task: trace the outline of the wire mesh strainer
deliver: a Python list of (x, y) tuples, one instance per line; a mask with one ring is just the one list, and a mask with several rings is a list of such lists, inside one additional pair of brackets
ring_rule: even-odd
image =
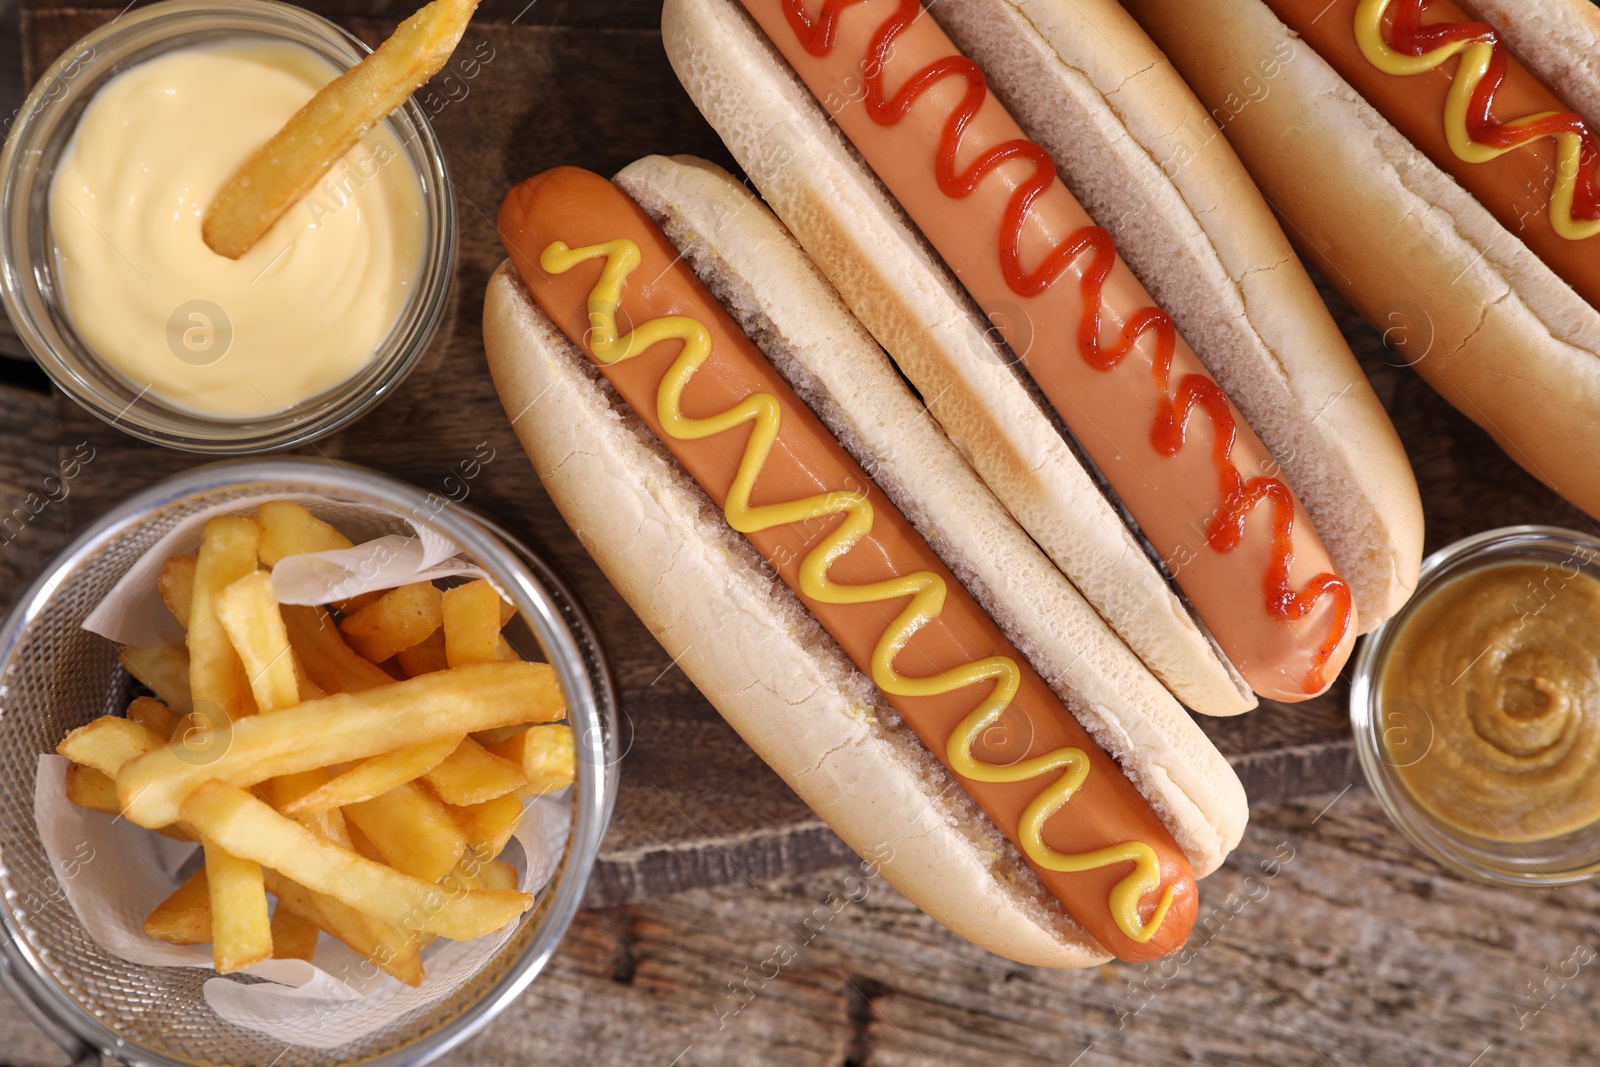
[[(549, 958), (577, 909), (615, 798), (615, 700), (609, 669), (583, 609), (549, 566), (491, 522), (370, 470), (325, 461), (288, 459), (210, 464), (164, 482), (123, 503), (83, 532), (20, 597), (0, 631), (0, 882), (6, 938), (0, 945), (0, 979), (29, 1015), (79, 1063), (264, 1065), (310, 1067), (334, 1063), (421, 1064), (461, 1043), (526, 988)], [(38, 756), (53, 750), (65, 731), (126, 707), (131, 683), (110, 641), (81, 629), (82, 621), (137, 559), (188, 514), (235, 500), (246, 511), (254, 500), (280, 495), (316, 497), (327, 503), (308, 505), (326, 519), (361, 508), (391, 533), (409, 533), (408, 519), (449, 539), (493, 577), (511, 600), (560, 678), (578, 745), (572, 833), (557, 873), (512, 937), (478, 974), (451, 995), (329, 1053), (280, 1043), (222, 1021), (203, 1000), (206, 969), (137, 966), (110, 955), (87, 937), (67, 901), (35, 830), (33, 800)]]

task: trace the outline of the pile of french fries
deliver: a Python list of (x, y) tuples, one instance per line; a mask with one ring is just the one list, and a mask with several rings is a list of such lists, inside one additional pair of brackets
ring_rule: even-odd
[(184, 645), (123, 649), (122, 662), (155, 696), (134, 698), (124, 717), (107, 715), (69, 733), (56, 750), (70, 759), (66, 793), (75, 804), (202, 845), (204, 864), (146, 919), (145, 933), (173, 944), (212, 944), (215, 970), (227, 974), (268, 958), (308, 959), (325, 931), (410, 986), (423, 981), (422, 949), (436, 936), (466, 941), (502, 928), (535, 904), (499, 856), (522, 818), (523, 799), (569, 786), (575, 771), (575, 742), (550, 665), (524, 661), (501, 634), (512, 612), (486, 580), (440, 589), (427, 582), (365, 593), (324, 608), (278, 604), (269, 569), (287, 556), (350, 547), (350, 539), (297, 504), (271, 501), (251, 516), (208, 520), (198, 554), (168, 559), (159, 577), (160, 596), (187, 631)]

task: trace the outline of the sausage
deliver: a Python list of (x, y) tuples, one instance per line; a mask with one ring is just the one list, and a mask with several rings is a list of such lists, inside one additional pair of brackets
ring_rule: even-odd
[(877, 487), (714, 300), (649, 217), (610, 181), (576, 168), (558, 168), (515, 186), (500, 207), (498, 230), (533, 300), (598, 367), (619, 394), (762, 554), (1003, 833), (1014, 842), (1064, 908), (1109, 952), (1126, 959), (1153, 959), (1182, 945), (1194, 921), (1198, 898), (1191, 865), (1148, 803)]
[(1016, 306), (1024, 313), (997, 323), (1004, 336), (1029, 319), (1032, 342), (1017, 349), (1023, 365), (1126, 506), (1224, 652), (1258, 694), (1285, 701), (1302, 700), (1324, 690), (1348, 657), (1357, 628), (1350, 591), (1270, 453), (1067, 188), (1058, 179), (1050, 156), (1026, 137), (1001, 104), (986, 92), (981, 69), (958, 51), (917, 0), (740, 0), (981, 307)]

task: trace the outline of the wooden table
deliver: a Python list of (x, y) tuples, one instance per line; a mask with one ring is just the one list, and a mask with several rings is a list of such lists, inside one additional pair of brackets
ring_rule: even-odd
[[(680, 89), (662, 53), (651, 0), (486, 0), (468, 36), (495, 54), (434, 119), (452, 168), (462, 232), (455, 317), (403, 391), (355, 426), (302, 452), (375, 466), (431, 490), (486, 441), (495, 456), (469, 496), (557, 563), (592, 610), (615, 660), (628, 730), (621, 795), (585, 912), (549, 972), (517, 1006), (469, 1046), (466, 1062), (846, 1064), (1012, 1062), (1472, 1063), (1577, 1061), (1600, 1015), (1585, 968), (1558, 987), (1561, 965), (1580, 944), (1600, 944), (1591, 887), (1518, 895), (1468, 886), (1446, 876), (1403, 844), (1358, 782), (1340, 685), (1325, 699), (1202, 724), (1239, 769), (1255, 804), (1246, 843), (1202, 891), (1213, 918), (1192, 963), (1056, 974), (1008, 964), (951, 938), (882, 883), (847, 881), (849, 853), (729, 731), (613, 592), (551, 507), (504, 421), (484, 367), (478, 326), (484, 282), (502, 257), (490, 220), (508, 185), (555, 163), (578, 163), (606, 173), (647, 152), (690, 152), (732, 164)], [(0, 518), (38, 493), (57, 462), (86, 440), (97, 453), (63, 498), (44, 505), (0, 551), (0, 603), (7, 603), (71, 534), (120, 498), (197, 460), (122, 438), (49, 389), (33, 367), (0, 358)], [(1486, 527), (1518, 522), (1589, 523), (1531, 479), (1409, 371), (1392, 365), (1376, 333), (1329, 297), (1406, 442), (1423, 489), (1429, 549)], [(25, 79), (115, 9), (32, 0), (18, 25)], [(413, 4), (325, 0), (312, 5), (376, 43)], [(52, 1049), (13, 1012), (3, 1013), (1, 1063), (52, 1063)], [(807, 944), (801, 921), (821, 906), (831, 918)], [(779, 974), (767, 962), (781, 944), (798, 951)], [(4, 55), (0, 84), (16, 75), (16, 58)]]

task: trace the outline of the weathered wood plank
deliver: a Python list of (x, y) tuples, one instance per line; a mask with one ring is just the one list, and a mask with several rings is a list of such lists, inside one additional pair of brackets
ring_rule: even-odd
[(54, 402), (49, 396), (0, 384), (0, 611), (6, 609), (63, 543), (65, 516), (72, 491), (79, 485), (83, 473), (71, 467), (77, 477), (64, 479), (60, 464), (63, 458), (53, 416)]
[[(1244, 844), (1222, 871), (1202, 883), (1202, 924), (1191, 960), (1151, 966), (1115, 964), (1085, 972), (1051, 972), (1008, 963), (956, 940), (880, 881), (843, 868), (781, 881), (738, 885), (582, 914), (543, 977), (491, 1027), (450, 1058), (464, 1067), (758, 1064), (770, 1067), (993, 1065), (1226, 1064), (1244, 1067), (1379, 1067), (1591, 1064), (1600, 1011), (1595, 962), (1577, 964), (1600, 948), (1600, 886), (1513, 893), (1456, 881), (1413, 851), (1390, 829), (1375, 799), (1358, 788), (1346, 794), (1258, 808)], [(59, 1063), (15, 1009), (0, 1003), (0, 1037), (15, 1067)]]

